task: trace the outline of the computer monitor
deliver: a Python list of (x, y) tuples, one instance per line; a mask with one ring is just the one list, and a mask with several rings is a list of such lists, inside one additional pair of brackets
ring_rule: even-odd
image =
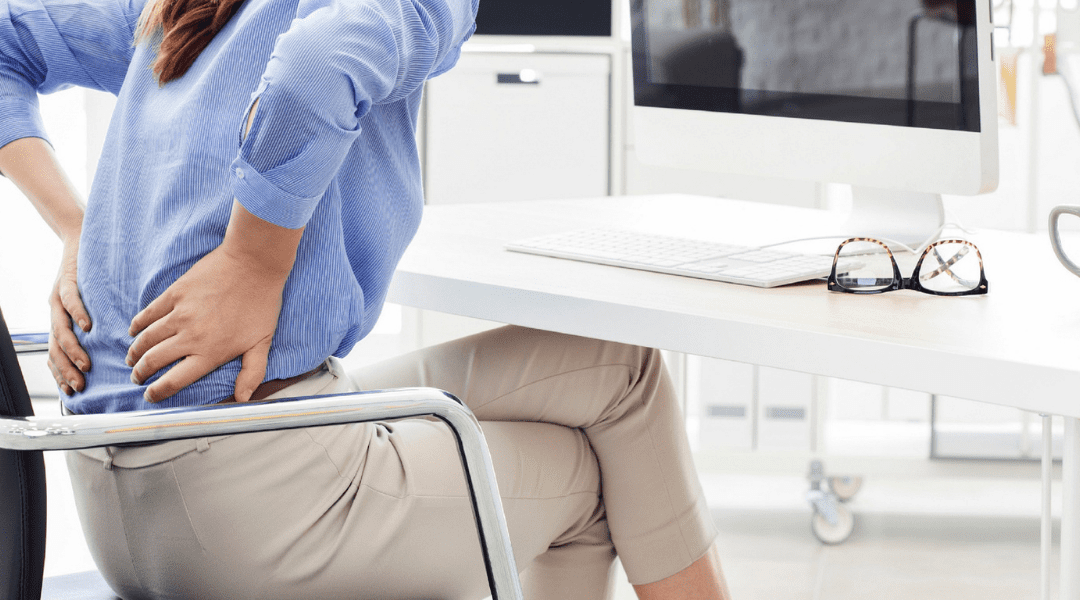
[(920, 243), (940, 226), (944, 217), (940, 194), (972, 195), (993, 190), (997, 184), (997, 86), (994, 65), (990, 0), (820, 0), (808, 3), (786, 0), (631, 0), (635, 147), (642, 162), (702, 170), (853, 185), (853, 210), (843, 232), (853, 235), (873, 235)]

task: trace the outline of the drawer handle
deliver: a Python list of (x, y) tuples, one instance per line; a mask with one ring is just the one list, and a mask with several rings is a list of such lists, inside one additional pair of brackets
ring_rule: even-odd
[(513, 73), (497, 73), (497, 84), (521, 84), (536, 85), (540, 83), (539, 73), (532, 69), (524, 69), (519, 72)]

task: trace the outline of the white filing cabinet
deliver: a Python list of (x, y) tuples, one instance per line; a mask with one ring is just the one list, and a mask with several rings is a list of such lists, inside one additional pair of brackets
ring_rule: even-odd
[[(477, 44), (463, 52), (458, 64), (447, 73), (427, 82), (422, 136), (426, 202), (440, 204), (606, 196), (611, 192), (612, 55), (601, 48), (594, 51), (570, 51), (557, 49), (526, 52), (491, 50)], [(404, 319), (416, 318), (417, 346), (425, 346), (481, 331), (497, 324), (444, 314), (405, 311)]]
[(430, 81), (426, 89), (424, 137), (425, 193), (429, 204), (605, 196), (609, 193), (610, 149), (611, 55), (597, 53), (493, 52), (465, 52), (453, 70)]

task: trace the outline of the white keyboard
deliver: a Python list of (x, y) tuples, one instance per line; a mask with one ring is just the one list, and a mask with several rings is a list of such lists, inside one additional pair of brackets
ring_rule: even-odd
[(629, 268), (762, 287), (773, 287), (827, 276), (831, 273), (832, 256), (800, 254), (769, 249), (711, 242), (615, 229), (597, 228), (572, 231), (522, 240), (508, 244), (505, 248), (514, 251)]

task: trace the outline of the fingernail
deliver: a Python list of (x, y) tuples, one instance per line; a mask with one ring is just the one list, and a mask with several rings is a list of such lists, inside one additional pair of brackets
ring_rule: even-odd
[(87, 321), (83, 320), (79, 320), (79, 324), (80, 328), (84, 330), (84, 332), (88, 330), (88, 325)]
[(80, 371), (85, 372), (87, 372), (87, 368), (85, 363), (81, 361), (77, 361), (76, 364)]
[(151, 397), (148, 389), (144, 394), (144, 400), (149, 403), (153, 403), (154, 402)]
[(138, 380), (134, 371), (133, 371), (130, 378), (131, 382), (136, 385), (140, 385), (140, 381)]
[(135, 363), (131, 356), (129, 356), (125, 358), (125, 364), (129, 367), (134, 367)]

